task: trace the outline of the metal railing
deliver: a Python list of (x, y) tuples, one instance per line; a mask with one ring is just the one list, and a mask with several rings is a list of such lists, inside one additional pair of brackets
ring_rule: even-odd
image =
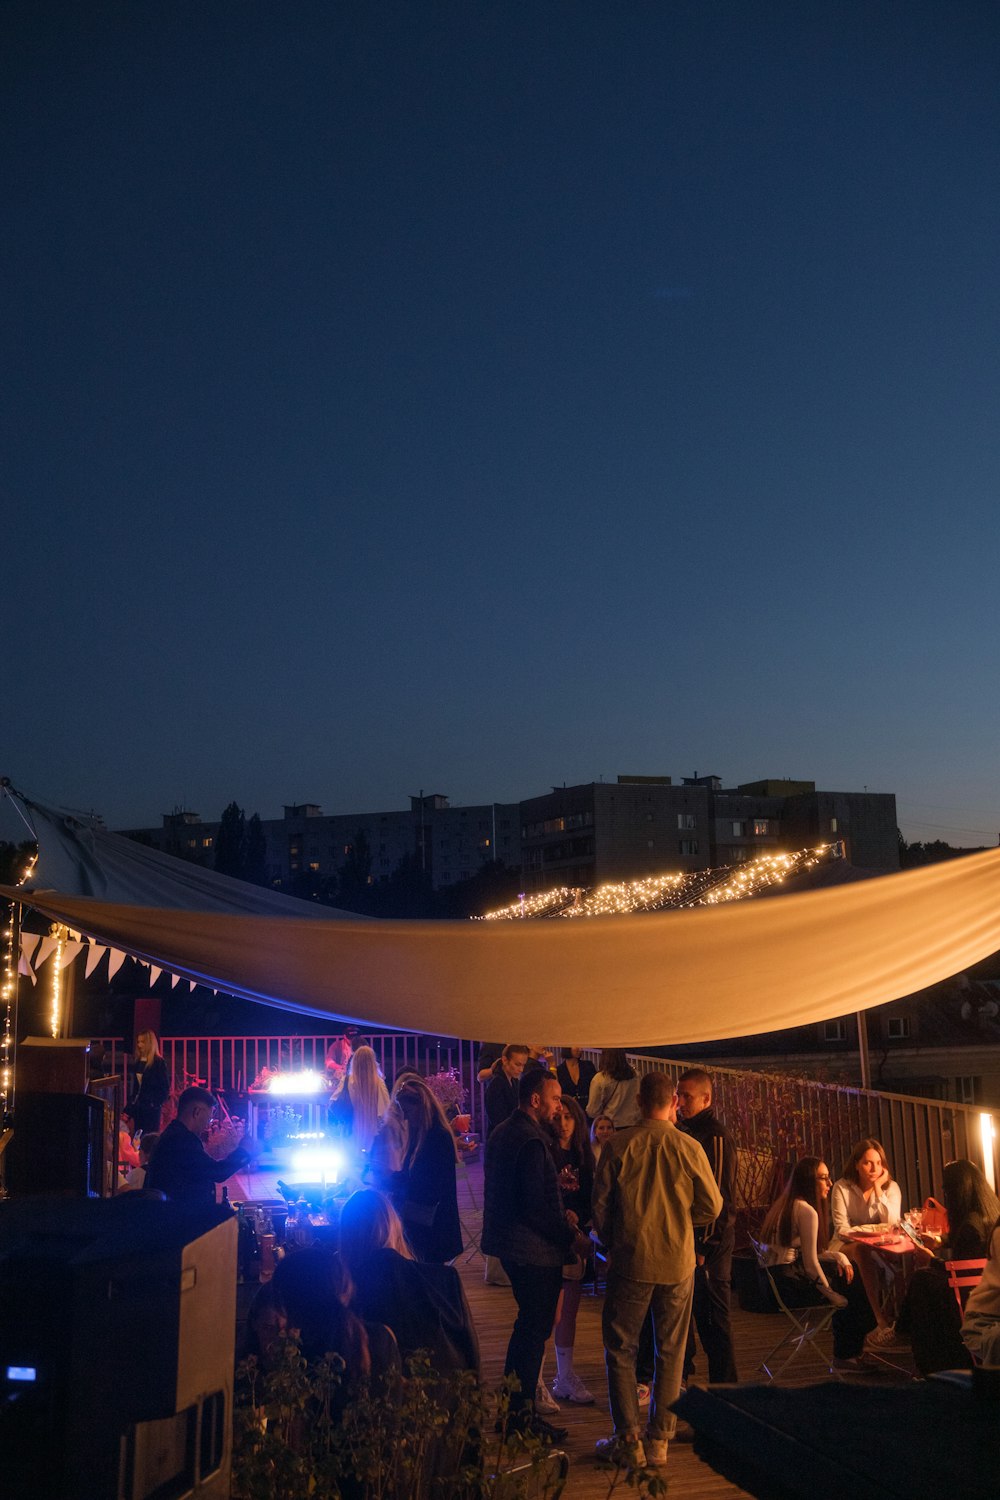
[[(928, 1099), (711, 1065), (715, 1108), (735, 1137), (741, 1155), (741, 1198), (751, 1208), (772, 1200), (777, 1182), (801, 1154), (822, 1155), (838, 1176), (856, 1141), (871, 1136), (882, 1142), (906, 1205), (916, 1205), (932, 1194), (940, 1196), (943, 1167), (952, 1158), (966, 1157), (984, 1166), (984, 1152), (992, 1151), (995, 1180), (1000, 1181), (997, 1144), (1000, 1139), (1000, 1112), (960, 1103)], [(161, 1044), (175, 1092), (195, 1080), (212, 1089), (244, 1092), (263, 1069), (322, 1069), (335, 1034), (289, 1035), (273, 1037), (165, 1037)], [(476, 1081), (477, 1042), (389, 1032), (366, 1036), (390, 1082), (405, 1067), (426, 1074), (455, 1068), (466, 1090), (474, 1129), (483, 1130), (482, 1088)], [(630, 1061), (640, 1074), (660, 1070), (675, 1079), (692, 1066), (691, 1061), (630, 1054)], [(121, 1038), (101, 1038), (114, 1073), (131, 1063)], [(984, 1144), (981, 1117), (992, 1121), (992, 1142)], [(599, 1053), (586, 1053), (596, 1063)]]

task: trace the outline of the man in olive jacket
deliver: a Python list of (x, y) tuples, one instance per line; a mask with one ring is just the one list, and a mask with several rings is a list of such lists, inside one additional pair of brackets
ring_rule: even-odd
[[(666, 1463), (667, 1444), (677, 1425), (670, 1407), (679, 1397), (696, 1265), (694, 1227), (712, 1223), (722, 1211), (722, 1199), (703, 1148), (675, 1127), (676, 1101), (672, 1082), (661, 1072), (642, 1077), (639, 1090), (640, 1125), (616, 1134), (603, 1150), (594, 1189), (594, 1228), (609, 1252), (608, 1282), (603, 1314), (603, 1331), (614, 1437), (597, 1446), (632, 1465)], [(652, 1307), (656, 1352), (646, 1443), (641, 1442), (635, 1366), (640, 1332), (648, 1308)]]
[(545, 1346), (553, 1326), (561, 1286), (563, 1265), (572, 1259), (572, 1252), (585, 1253), (590, 1247), (563, 1206), (551, 1145), (561, 1112), (561, 1087), (555, 1076), (534, 1067), (519, 1078), (518, 1108), (491, 1133), (486, 1144), (482, 1251), (498, 1257), (510, 1281), (518, 1310), (508, 1347), (504, 1373), (517, 1375), (521, 1390), (512, 1398), (511, 1411), (516, 1424), (530, 1429), (544, 1439), (560, 1440), (566, 1432), (549, 1427), (534, 1411), (534, 1398)]

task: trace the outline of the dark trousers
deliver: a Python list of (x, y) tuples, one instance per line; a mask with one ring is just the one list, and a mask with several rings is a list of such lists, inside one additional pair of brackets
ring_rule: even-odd
[(694, 1333), (696, 1329), (708, 1362), (709, 1383), (736, 1383), (738, 1379), (733, 1349), (731, 1323), (731, 1279), (735, 1231), (730, 1229), (719, 1244), (708, 1248), (705, 1254), (705, 1263), (695, 1270), (692, 1322), (689, 1330), (684, 1369), (685, 1380), (693, 1373), (696, 1348)]
[[(835, 1358), (854, 1358), (862, 1354), (865, 1337), (876, 1325), (876, 1319), (857, 1270), (849, 1284), (843, 1271), (829, 1263), (824, 1263), (824, 1272), (831, 1287), (847, 1299), (847, 1307), (836, 1311), (832, 1317), (833, 1351)], [(813, 1283), (806, 1279), (800, 1266), (774, 1266), (771, 1272), (788, 1307), (805, 1307), (821, 1304), (824, 1300)]]
[(501, 1264), (510, 1281), (518, 1310), (507, 1351), (504, 1374), (517, 1375), (521, 1390), (511, 1398), (511, 1411), (516, 1412), (526, 1408), (533, 1409), (535, 1392), (542, 1364), (545, 1344), (552, 1331), (562, 1282), (562, 1268), (523, 1265), (501, 1257)]

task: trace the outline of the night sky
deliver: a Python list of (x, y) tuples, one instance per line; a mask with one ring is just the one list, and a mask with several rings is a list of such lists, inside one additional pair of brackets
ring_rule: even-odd
[(268, 818), (305, 799), (333, 813), (399, 807), (422, 787), (461, 802), (515, 799), (617, 773), (811, 778), (827, 790), (895, 791), (906, 837), (992, 845), (1000, 828), (997, 568), (1000, 533), (1000, 15), (994, 3), (630, 3), (626, 0), (113, 3), (16, 0), (2, 8), (2, 595), (6, 629), (0, 771), (37, 798), (102, 812), (111, 826), (152, 823), (177, 804), (216, 818), (230, 798)]

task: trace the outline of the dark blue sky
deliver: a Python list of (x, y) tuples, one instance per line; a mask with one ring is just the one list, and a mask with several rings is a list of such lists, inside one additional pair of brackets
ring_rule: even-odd
[(14, 0), (2, 12), (3, 588), (7, 633), (0, 770), (40, 797), (102, 810), (111, 824), (152, 822), (178, 802), (215, 817), (231, 797), (269, 817), (297, 799), (342, 812), (400, 805), (422, 786), (461, 801), (515, 798), (619, 772), (808, 777), (828, 788), (895, 791), (907, 836), (993, 843), (1000, 825), (997, 606), (1000, 476), (1000, 18), (992, 3), (509, 3), (54, 3)]

